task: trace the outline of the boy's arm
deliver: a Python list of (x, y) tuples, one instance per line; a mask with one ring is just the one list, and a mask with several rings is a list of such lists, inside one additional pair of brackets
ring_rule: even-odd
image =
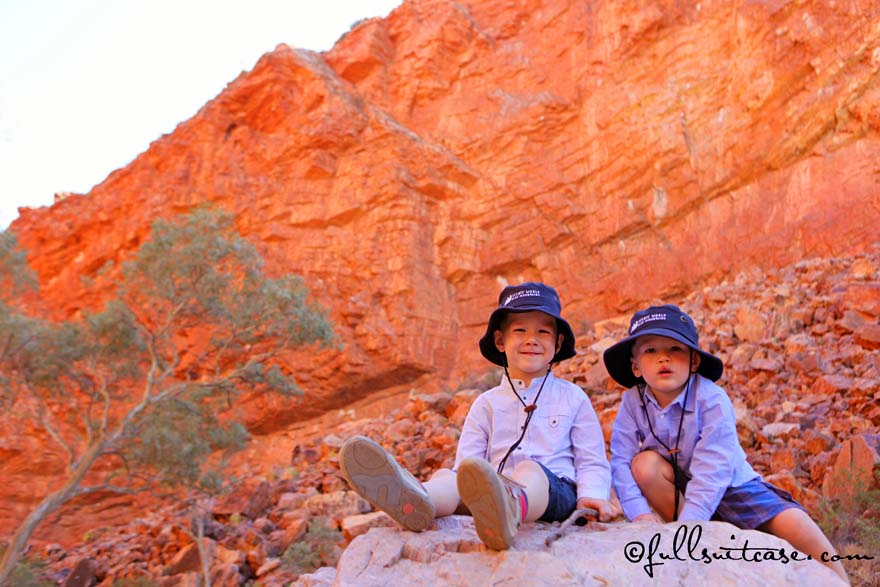
[(701, 429), (694, 449), (689, 468), (691, 479), (688, 484), (684, 505), (679, 516), (679, 520), (710, 520), (724, 494), (733, 479), (734, 469), (732, 457), (742, 450), (739, 443), (732, 404), (723, 391), (709, 398), (705, 404), (695, 406), (699, 412)]
[(465, 458), (476, 457), (490, 460), (488, 446), (489, 434), (491, 427), (491, 406), (481, 395), (474, 400), (467, 414), (457, 445), (455, 463), (453, 469), (457, 471), (459, 463)]
[(580, 403), (577, 412), (574, 416), (570, 435), (573, 449), (575, 474), (578, 489), (577, 494), (578, 499), (593, 499), (608, 500), (610, 495), (611, 479), (611, 470), (606, 455), (604, 439), (600, 423), (588, 397), (584, 396), (584, 401)]
[(631, 521), (638, 517), (652, 512), (651, 508), (634, 479), (631, 470), (631, 462), (641, 449), (638, 425), (635, 414), (636, 404), (635, 393), (632, 389), (625, 392), (613, 426), (610, 446), (612, 455), (611, 464), (614, 486), (625, 516)]

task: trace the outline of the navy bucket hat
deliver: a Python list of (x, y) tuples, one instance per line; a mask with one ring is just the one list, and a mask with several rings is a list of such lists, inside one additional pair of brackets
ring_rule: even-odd
[(505, 315), (511, 312), (519, 312), (540, 311), (551, 316), (556, 319), (558, 334), (563, 335), (563, 340), (558, 351), (554, 356), (551, 362), (555, 363), (575, 356), (575, 336), (568, 322), (561, 317), (561, 304), (558, 294), (553, 288), (542, 283), (527, 282), (516, 286), (508, 286), (503, 289), (499, 297), (499, 305), (490, 316), (486, 332), (479, 342), (479, 346), (482, 354), (488, 361), (500, 366), (506, 366), (505, 356), (495, 345), (494, 332), (501, 329), (502, 321)]
[(723, 364), (720, 359), (700, 349), (697, 329), (692, 319), (675, 305), (668, 304), (660, 306), (653, 306), (635, 313), (631, 319), (628, 336), (605, 350), (603, 358), (607, 371), (615, 381), (628, 389), (645, 380), (634, 375), (631, 366), (631, 351), (633, 343), (638, 337), (648, 335), (658, 335), (674, 339), (694, 350), (700, 355), (701, 360), (696, 372), (713, 381), (717, 381), (723, 373)]

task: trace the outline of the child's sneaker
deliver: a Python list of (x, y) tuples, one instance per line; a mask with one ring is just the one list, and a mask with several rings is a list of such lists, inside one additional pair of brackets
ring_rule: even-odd
[(432, 526), (435, 515), (435, 509), (427, 493), (419, 481), (401, 466), (378, 444), (365, 436), (356, 436), (347, 440), (342, 446), (339, 453), (339, 461), (341, 472), (352, 489), (378, 509), (386, 513), (404, 528), (413, 531), (422, 531)]
[(475, 458), (466, 458), (458, 465), (457, 484), (461, 500), (470, 509), (479, 538), (490, 548), (496, 550), (504, 550), (512, 546), (521, 521), (525, 518), (527, 507), (527, 498), (523, 487), (515, 482), (497, 473), (486, 460)]

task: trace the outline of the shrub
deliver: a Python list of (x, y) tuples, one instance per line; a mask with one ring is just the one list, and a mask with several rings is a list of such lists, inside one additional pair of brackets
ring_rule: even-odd
[[(863, 482), (852, 481), (853, 492), (846, 500), (824, 499), (819, 503), (817, 513), (817, 522), (831, 542), (835, 545), (840, 556), (853, 557), (851, 561), (845, 558), (841, 561), (850, 576), (853, 587), (880, 587), (880, 488), (876, 472), (874, 486), (868, 486)], [(873, 560), (857, 560), (858, 555), (873, 556)]]
[(308, 528), (303, 538), (286, 549), (281, 558), (283, 563), (292, 571), (298, 574), (303, 574), (312, 572), (323, 566), (332, 566), (338, 562), (338, 545), (343, 539), (342, 533), (337, 529), (329, 525), (327, 518), (319, 517), (309, 522)]
[[(248, 433), (229, 410), (241, 393), (276, 393), (292, 397), (301, 393), (292, 374), (297, 368), (287, 364), (290, 350), (316, 343), (326, 345), (333, 342), (333, 332), (323, 309), (312, 301), (302, 278), (294, 275), (267, 276), (257, 249), (235, 232), (232, 216), (215, 210), (199, 209), (174, 221), (156, 220), (150, 237), (122, 268), (117, 295), (101, 311), (57, 324), (24, 315), (13, 308), (7, 291), (18, 291), (34, 282), (12, 235), (0, 232), (0, 341), (0, 406), (15, 403), (9, 418), (24, 418), (43, 430), (67, 458), (67, 477), (57, 491), (45, 497), (19, 526), (0, 562), (0, 585), (6, 584), (32, 533), (47, 516), (78, 495), (101, 492), (130, 493), (161, 485), (186, 488), (188, 495), (215, 494), (225, 485), (221, 464), (207, 458), (220, 450), (225, 457), (244, 446)], [(100, 458), (119, 465), (89, 487), (83, 482)]]

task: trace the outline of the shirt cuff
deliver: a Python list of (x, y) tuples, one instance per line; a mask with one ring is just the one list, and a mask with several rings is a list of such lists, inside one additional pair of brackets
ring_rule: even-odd
[(621, 503), (621, 506), (627, 519), (631, 521), (640, 515), (651, 513), (651, 509), (646, 499), (642, 497), (636, 497)]
[(580, 499), (586, 498), (595, 499), (601, 499), (606, 500), (610, 499), (610, 487), (600, 483), (598, 484), (594, 483), (592, 484), (586, 483), (584, 484), (578, 484), (577, 491), (577, 498)]
[(685, 503), (678, 517), (679, 521), (709, 521), (712, 516), (712, 512), (709, 512), (703, 508), (695, 504), (689, 503)]

